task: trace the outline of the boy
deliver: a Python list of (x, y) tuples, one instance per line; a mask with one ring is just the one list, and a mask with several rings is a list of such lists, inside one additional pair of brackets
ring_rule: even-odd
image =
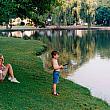
[(59, 56), (57, 51), (52, 51), (51, 56), (52, 54), (52, 65), (54, 70), (53, 73), (53, 84), (52, 88), (53, 92), (52, 90), (54, 96), (58, 96), (59, 94), (59, 92), (58, 94), (56, 90), (56, 86), (59, 82), (59, 79), (60, 69), (63, 69), (63, 66), (58, 64), (58, 60)]
[(17, 80), (14, 76), (13, 70), (11, 64), (8, 64), (4, 66), (3, 62), (4, 64), (4, 59), (3, 55), (0, 54), (0, 81), (3, 81), (4, 80), (7, 73), (9, 74), (9, 76), (8, 80), (12, 81), (10, 82), (21, 83), (18, 81)]

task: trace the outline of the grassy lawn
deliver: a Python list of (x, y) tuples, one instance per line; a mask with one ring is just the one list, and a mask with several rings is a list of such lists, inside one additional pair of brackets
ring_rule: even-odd
[(22, 83), (18, 84), (12, 83), (7, 80), (7, 76), (4, 82), (0, 83), (0, 110), (110, 110), (110, 106), (109, 106), (104, 102), (99, 99), (96, 98), (91, 96), (89, 91), (87, 89), (80, 86), (70, 81), (66, 80), (62, 78), (60, 79), (60, 83), (58, 86), (59, 89), (61, 94), (57, 97), (51, 95), (52, 74), (50, 74), (44, 71), (42, 62), (40, 58), (36, 56), (36, 51), (39, 52), (42, 48), (43, 44), (41, 42), (33, 40), (27, 40), (11, 38), (5, 38), (1, 37), (0, 40), (0, 53), (4, 54), (5, 59), (5, 63), (11, 63), (13, 67), (16, 78)]

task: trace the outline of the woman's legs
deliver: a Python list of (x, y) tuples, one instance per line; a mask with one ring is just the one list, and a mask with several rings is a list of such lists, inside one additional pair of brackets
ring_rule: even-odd
[(8, 64), (4, 67), (6, 67), (6, 71), (9, 75), (10, 76), (13, 78), (14, 78), (14, 74), (13, 71), (11, 64)]
[(13, 69), (11, 65), (12, 64), (7, 64), (5, 67), (4, 71), (3, 69), (3, 81), (5, 77), (8, 72), (9, 77), (8, 80), (10, 80), (12, 82), (20, 83), (14, 76)]

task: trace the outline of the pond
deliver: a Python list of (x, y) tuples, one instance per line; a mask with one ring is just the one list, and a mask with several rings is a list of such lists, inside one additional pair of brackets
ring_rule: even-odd
[(51, 54), (50, 54), (52, 50), (56, 50), (59, 51), (60, 55), (59, 63), (62, 64), (64, 64), (68, 62), (69, 61), (73, 60), (78, 63), (77, 64), (76, 66), (70, 65), (69, 65), (63, 70), (62, 71), (62, 77), (63, 77), (74, 82), (86, 87), (90, 90), (92, 95), (97, 97), (101, 98), (106, 101), (110, 104), (110, 87), (109, 89), (110, 81), (110, 35), (110, 31), (106, 31), (98, 30), (97, 31), (93, 30), (64, 30), (56, 31), (52, 30), (44, 31), (41, 30), (37, 31), (28, 31), (26, 35), (26, 32), (13, 32), (18, 34), (16, 35), (12, 35), (14, 34), (10, 32), (6, 33), (0, 33), (0, 35), (15, 36), (20, 37), (26, 39), (32, 39), (39, 40), (45, 43), (48, 47), (48, 51), (41, 56), (44, 66), (47, 71), (51, 72), (51, 66), (50, 62), (51, 58)]

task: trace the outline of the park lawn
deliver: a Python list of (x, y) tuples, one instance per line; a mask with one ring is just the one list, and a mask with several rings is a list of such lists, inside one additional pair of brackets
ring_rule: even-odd
[(42, 44), (42, 42), (35, 40), (25, 40), (17, 38), (6, 38), (0, 37), (0, 53), (2, 53), (5, 57), (5, 63), (11, 63), (13, 67), (16, 78), (21, 82), (20, 84), (12, 83), (7, 80), (7, 76), (6, 78), (0, 85), (0, 110), (110, 110), (110, 106), (105, 102), (101, 100), (91, 96), (89, 90), (63, 78), (60, 79), (60, 84), (58, 85), (60, 92), (60, 96), (56, 97), (51, 94), (52, 74), (45, 72), (42, 62), (40, 58), (36, 56), (36, 51), (38, 52), (43, 49), (44, 44)]

